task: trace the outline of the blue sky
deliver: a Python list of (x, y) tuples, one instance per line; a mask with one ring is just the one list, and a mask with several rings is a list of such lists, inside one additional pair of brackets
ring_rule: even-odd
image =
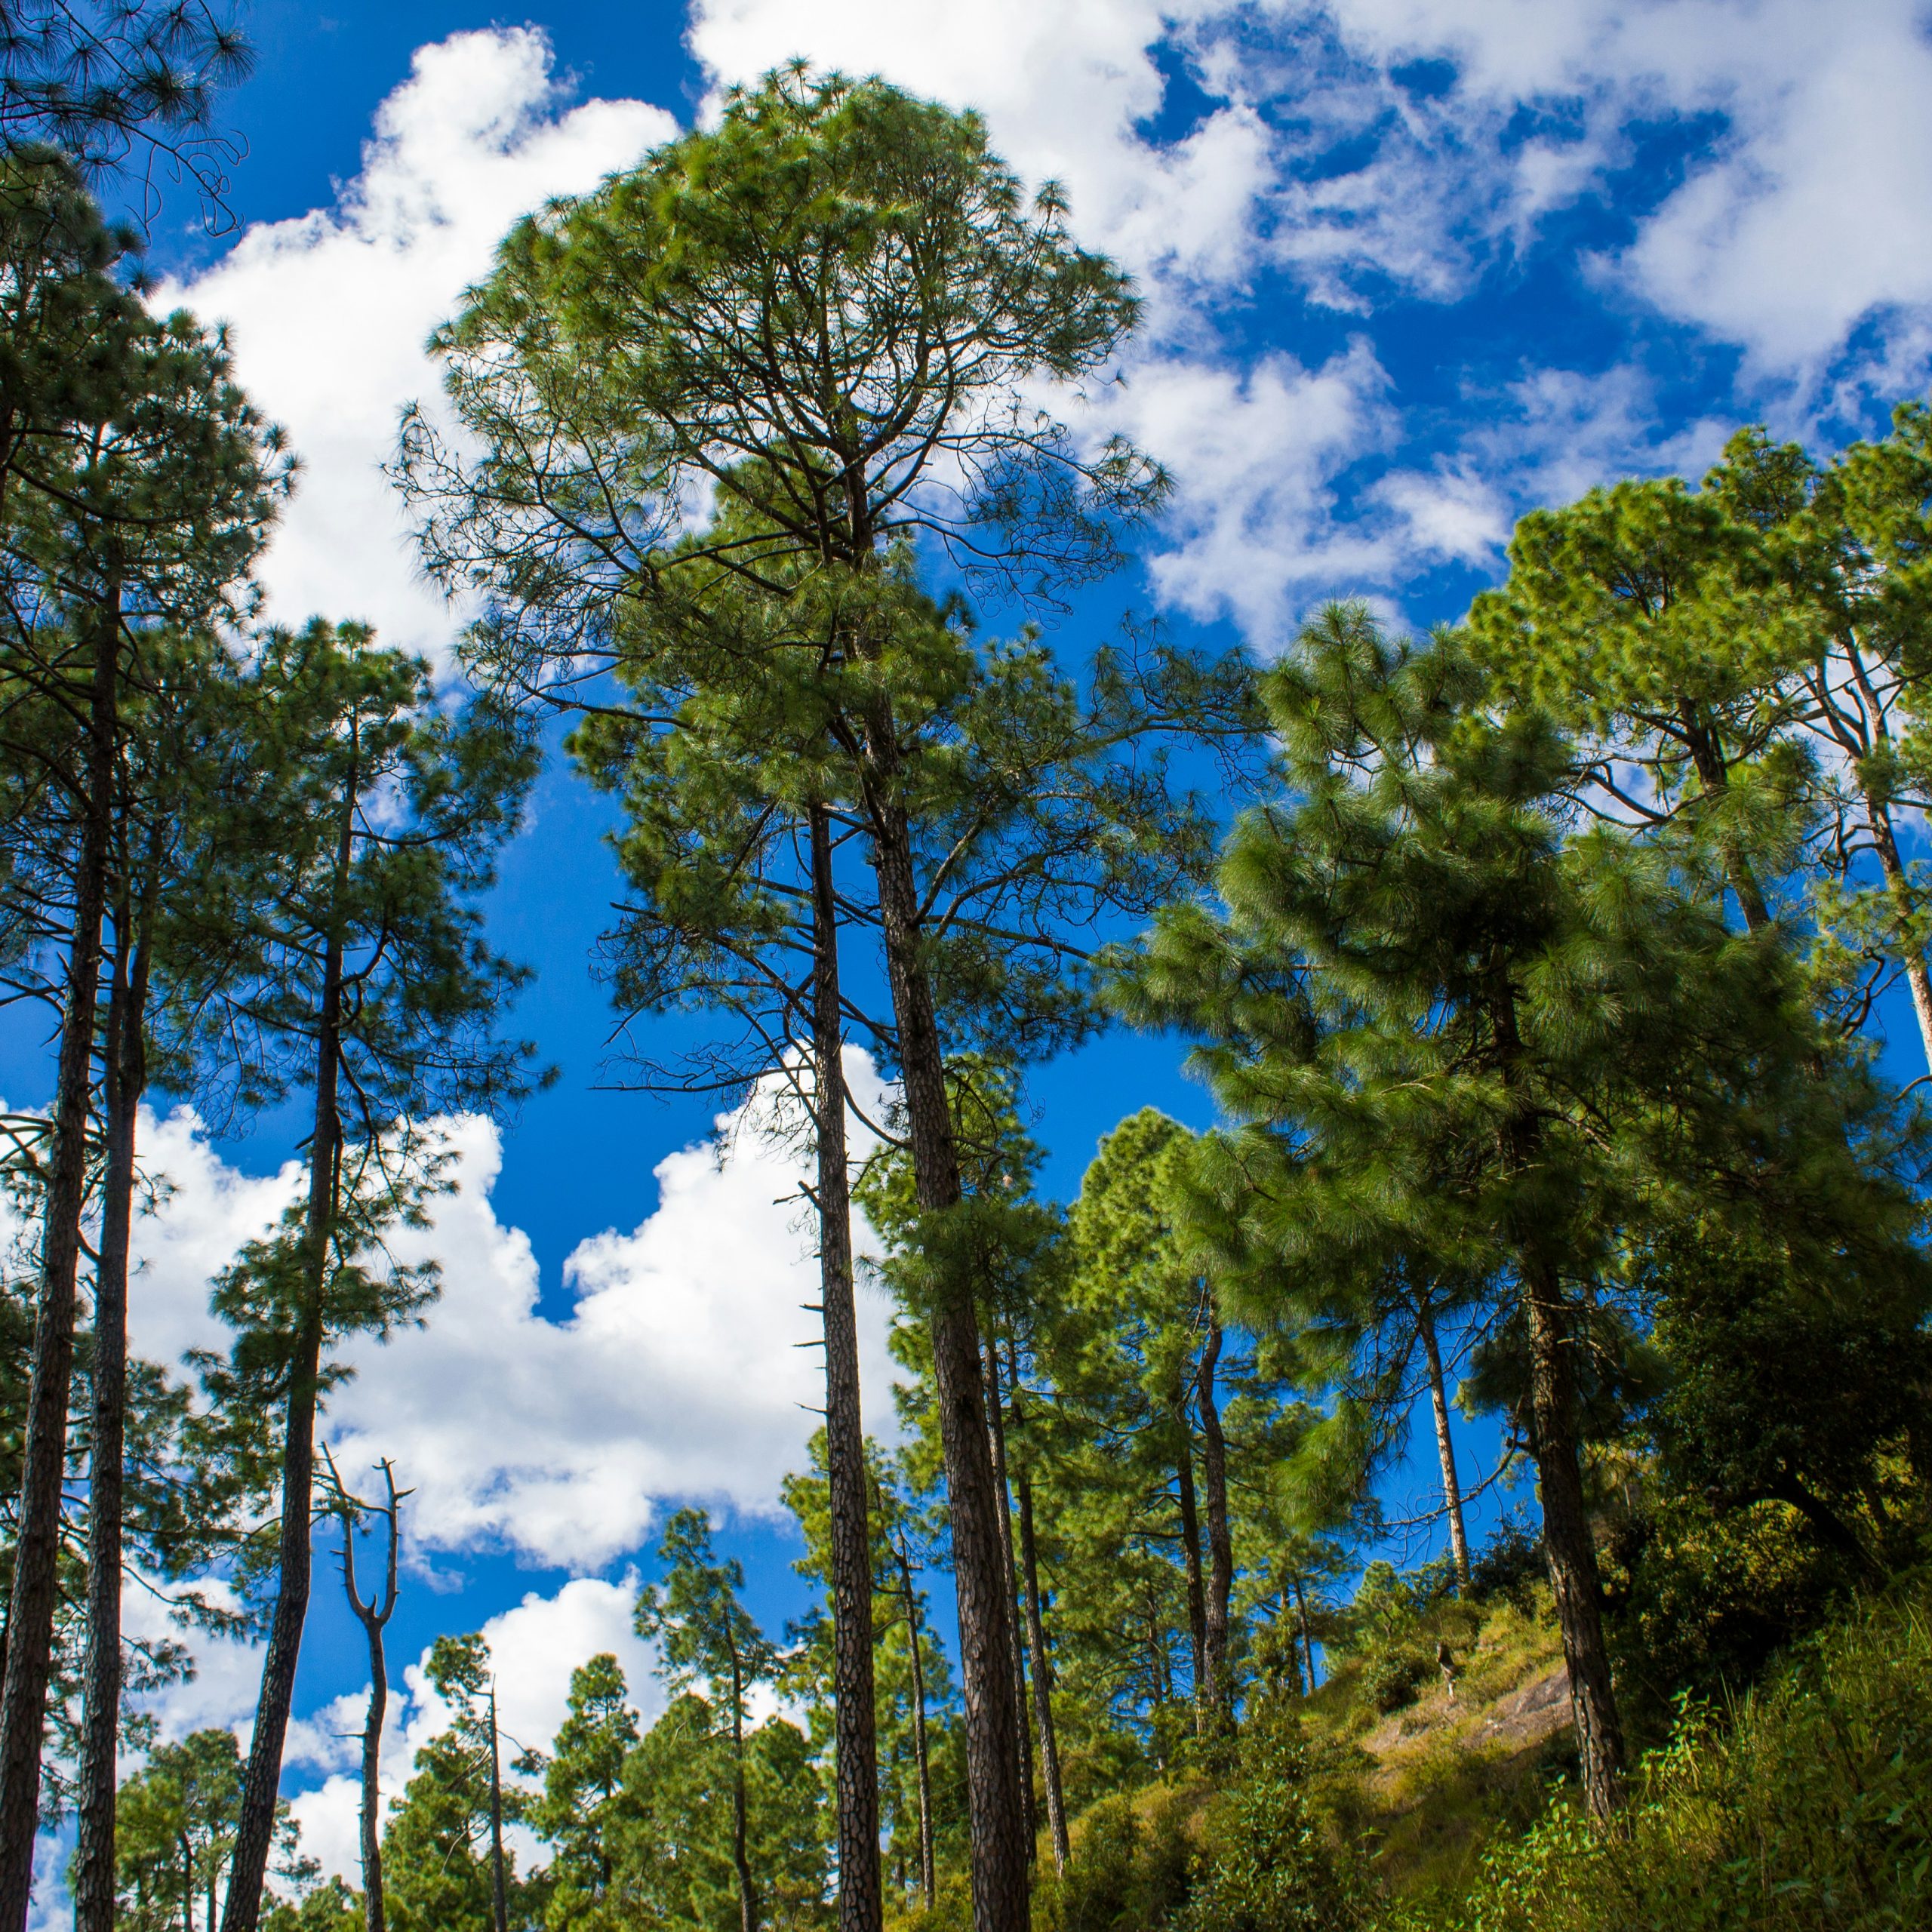
[[(230, 323), (240, 374), (306, 459), (305, 483), (263, 572), (275, 617), (368, 617), (389, 640), (445, 657), (458, 620), (417, 582), (378, 469), (402, 403), (434, 389), (419, 346), (514, 217), (552, 194), (581, 190), (701, 115), (715, 90), (797, 53), (979, 108), (1021, 172), (1066, 185), (1081, 235), (1131, 268), (1148, 298), (1144, 334), (1093, 409), (1169, 464), (1177, 496), (1132, 569), (1084, 597), (1055, 633), (1075, 654), (1129, 610), (1274, 651), (1321, 596), (1360, 593), (1413, 625), (1453, 617), (1497, 571), (1512, 517), (1622, 473), (1703, 468), (1738, 422), (1760, 420), (1822, 448), (1881, 429), (1892, 401), (1924, 391), (1932, 338), (1932, 56), (1918, 6), (1884, 0), (1828, 10), (1809, 0), (992, 0), (946, 9), (885, 0), (694, 0), (691, 7), (581, 3), (526, 17), (452, 3), (312, 8), (258, 1), (250, 15), (260, 64), (227, 108), (249, 151), (233, 171), (231, 232), (202, 232), (185, 196), (167, 200), (149, 251), (165, 297)], [(801, 1247), (781, 1166), (745, 1148), (721, 1171), (700, 1151), (706, 1110), (595, 1090), (609, 1019), (585, 964), (614, 887), (600, 804), (558, 769), (546, 777), (491, 909), (497, 941), (539, 974), (518, 1015), (563, 1077), (498, 1134), (466, 1129), (465, 1191), (432, 1240), (447, 1284), (429, 1330), (361, 1366), (330, 1425), (351, 1459), (392, 1451), (421, 1492), (392, 1668), (409, 1663), (436, 1632), (492, 1623), (513, 1728), (545, 1742), (571, 1663), (626, 1640), (628, 1574), (666, 1496), (704, 1496), (730, 1513), (760, 1608), (775, 1622), (800, 1604), (771, 1504), (806, 1426)], [(148, 1241), (137, 1343), (163, 1355), (205, 1337), (205, 1274), (288, 1186), (275, 1126), (215, 1147), (178, 1118), (149, 1140), (177, 1192)], [(1070, 1194), (1101, 1133), (1144, 1103), (1208, 1121), (1172, 1043), (1114, 1035), (1040, 1075), (1033, 1090), (1051, 1190)], [(366, 1676), (330, 1574), (321, 1570), (297, 1703), (311, 1722), (290, 1778), (312, 1848), (334, 1864), (354, 1853), (340, 1730)], [(211, 1650), (200, 1680), (165, 1703), (170, 1725), (245, 1718), (253, 1654)], [(0, 1092), (31, 1103), (46, 1086), (35, 1043), (0, 1039)]]

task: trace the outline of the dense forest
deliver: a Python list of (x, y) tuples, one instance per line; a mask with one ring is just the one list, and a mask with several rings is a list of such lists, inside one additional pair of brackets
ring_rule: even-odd
[[(1460, 622), (1404, 635), (1367, 601), (1317, 610), (1291, 648), (1263, 661), (1121, 629), (1083, 654), (1050, 617), (1125, 564), (1169, 493), (1155, 456), (1081, 426), (1140, 321), (1130, 281), (968, 115), (801, 65), (590, 192), (549, 205), (506, 237), (435, 341), (443, 401), (398, 424), (392, 475), (425, 569), (474, 616), (446, 671), (340, 614), (263, 621), (259, 561), (297, 457), (239, 387), (217, 331), (148, 306), (137, 238), (100, 208), (158, 156), (218, 205), (217, 92), (245, 51), (211, 16), (141, 1), (101, 17), (9, 11), (0, 100), (0, 984), (51, 1041), (51, 1103), (7, 1117), (0, 1166), (29, 1233), (0, 1291), (0, 1932), (23, 1932), (36, 1884), (36, 1826), (68, 1831), (77, 1932), (1328, 1932), (1330, 1928), (1909, 1926), (1932, 1915), (1932, 412), (1900, 405), (1889, 433), (1832, 452), (1740, 426), (1701, 477), (1632, 477), (1528, 515)], [(666, 1700), (647, 1727), (616, 1657), (588, 1657), (547, 1752), (504, 1736), (481, 1636), (444, 1636), (426, 1675), (451, 1717), (399, 1791), (381, 1788), (409, 1470), (359, 1494), (320, 1432), (351, 1340), (436, 1317), (434, 1268), (391, 1250), (450, 1186), (442, 1121), (513, 1106), (548, 1078), (540, 1044), (506, 1029), (526, 972), (485, 936), (484, 900), (546, 755), (620, 814), (620, 903), (595, 967), (625, 1028), (636, 1084), (749, 1097), (765, 1129), (802, 1152), (823, 1340), (823, 1423), (785, 1494), (815, 1607), (762, 1629), (703, 1509), (676, 1509), (635, 1608)], [(285, 1220), (208, 1284), (226, 1352), (156, 1364), (131, 1354), (131, 1233), (156, 1185), (138, 1143), (144, 1097), (191, 1099), (203, 1118), (297, 1110), (305, 1183)], [(281, 1792), (297, 1657), (318, 1592), (344, 1589), (368, 1640), (359, 1886), (307, 1860)], [(1102, 1144), (1075, 1198), (1047, 1198), (1029, 1072), (1111, 1027), (1171, 1040), (1213, 1097), (1218, 1127), (1134, 1111)], [(226, 1729), (163, 1739), (142, 1694), (188, 1668), (183, 1647), (124, 1631), (124, 1583), (164, 1580), (189, 1625), (260, 1639), (260, 1695), (246, 1741)], [(861, 1387), (855, 1282), (869, 1272), (895, 1309), (893, 1386)], [(1396, 1517), (1395, 1472), (1427, 1472), (1420, 1513)]]

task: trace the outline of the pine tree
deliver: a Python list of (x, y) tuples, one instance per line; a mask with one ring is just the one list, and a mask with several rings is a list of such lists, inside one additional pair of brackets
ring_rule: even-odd
[(1284, 800), (1240, 820), (1222, 863), (1224, 917), (1189, 909), (1162, 921), (1124, 995), (1142, 1014), (1181, 1019), (1203, 1038), (1195, 1060), (1240, 1127), (1226, 1143), (1225, 1213), (1247, 1252), (1229, 1258), (1258, 1318), (1292, 1303), (1297, 1274), (1346, 1253), (1370, 1271), (1405, 1257), (1494, 1283), (1521, 1352), (1549, 1556), (1590, 1807), (1607, 1815), (1623, 1795), (1622, 1734), (1603, 1638), (1598, 1572), (1580, 1466), (1576, 1340), (1624, 1244), (1675, 1224), (1690, 1200), (1809, 1248), (1823, 1232), (1863, 1251), (1898, 1180), (1867, 1164), (1878, 1137), (1856, 1124), (1861, 1106), (1885, 1108), (1856, 1066), (1832, 1058), (1776, 931), (1737, 934), (1657, 846), (1601, 829), (1571, 834), (1561, 814), (1570, 749), (1534, 712), (1484, 712), (1481, 680), (1452, 638), (1423, 649), (1387, 641), (1363, 608), (1326, 611), (1265, 688), (1281, 744)]
[(548, 1758), (522, 1760), (518, 1768), (542, 1770), (543, 1795), (528, 1807), (528, 1821), (555, 1849), (547, 1875), (552, 1890), (546, 1918), (552, 1925), (600, 1927), (617, 1925), (617, 1866), (621, 1838), (633, 1810), (625, 1786), (626, 1764), (641, 1740), (637, 1718), (626, 1703), (627, 1686), (616, 1657), (601, 1653), (572, 1672), (567, 1714)]
[[(869, 844), (871, 906), (891, 996), (888, 1040), (933, 1235), (961, 1194), (945, 1100), (944, 1057), (992, 1032), (1045, 1046), (1094, 1017), (1069, 974), (1095, 918), (1174, 891), (1200, 851), (1201, 814), (1171, 797), (1151, 734), (1149, 684), (1241, 711), (1241, 676), (1110, 660), (1084, 706), (1038, 644), (974, 648), (958, 620), (919, 592), (912, 546), (926, 537), (975, 574), (1042, 597), (1117, 561), (1113, 526), (1157, 500), (1163, 479), (1124, 445), (1084, 457), (1065, 426), (1032, 406), (1034, 384), (1070, 382), (1104, 365), (1136, 313), (1124, 278), (1071, 244), (1056, 191), (1026, 203), (977, 123), (874, 82), (812, 82), (792, 69), (734, 98), (720, 127), (673, 143), (639, 171), (510, 235), (490, 280), (437, 338), (452, 401), (485, 454), (466, 463), (415, 412), (405, 420), (401, 473), (421, 514), (425, 561), (445, 583), (481, 588), (491, 604), (471, 654), (500, 683), (571, 700), (590, 667), (621, 654), (629, 607), (688, 608), (703, 573), (779, 608), (761, 634), (823, 671), (785, 743), (821, 720), (841, 774), (828, 807), (850, 813)], [(969, 1297), (963, 1287), (931, 1304), (946, 1423), (974, 1803), (977, 1922), (1011, 1930), (1026, 1920), (1026, 1852), (998, 1504)], [(869, 1840), (846, 1821), (841, 1864), (854, 1932), (878, 1922)], [(731, 654), (738, 623), (718, 626), (711, 664), (686, 688), (695, 696), (750, 674)], [(704, 533), (683, 529), (694, 490), (715, 491), (723, 511)], [(654, 666), (626, 663), (634, 689), (677, 688)], [(758, 663), (791, 690), (802, 681), (769, 656)], [(916, 339), (930, 349), (907, 361), (895, 345)]]
[[(278, 442), (231, 382), (225, 349), (184, 316), (150, 321), (112, 281), (112, 245), (68, 173), (33, 158), (8, 163), (0, 206), (20, 272), (8, 291), (23, 310), (21, 376), (5, 429), (5, 522), (0, 550), (7, 580), (0, 685), (26, 729), (10, 749), (30, 758), (54, 832), (39, 817), (43, 867), (42, 939), (62, 949), (60, 1044), (52, 1124), (46, 1158), (42, 1273), (0, 1734), (0, 1924), (25, 1924), (40, 1778), (41, 1734), (51, 1653), (55, 1571), (103, 943), (112, 880), (118, 764), (142, 697), (169, 671), (171, 639), (203, 634), (246, 605), (243, 583), (288, 481)], [(105, 1895), (97, 1857), (89, 1902), (97, 1920)]]
[(754, 1688), (770, 1681), (777, 1663), (775, 1651), (738, 1600), (743, 1583), (742, 1568), (734, 1559), (719, 1563), (712, 1552), (709, 1521), (703, 1512), (688, 1509), (677, 1512), (669, 1522), (658, 1553), (667, 1567), (662, 1586), (647, 1584), (638, 1598), (635, 1621), (639, 1635), (660, 1642), (666, 1681), (680, 1690), (703, 1683), (723, 1723), (731, 1755), (731, 1857), (737, 1882), (740, 1932), (758, 1932), (761, 1920), (758, 1888), (751, 1865), (746, 1747), (748, 1700)]
[(269, 633), (260, 651), (256, 677), (278, 734), (264, 747), (285, 783), (272, 798), (280, 870), (271, 894), (242, 906), (208, 907), (243, 957), (204, 1020), (248, 1062), (244, 1078), (263, 1091), (306, 1084), (314, 1108), (305, 1198), (277, 1235), (251, 1245), (220, 1284), (215, 1304), (238, 1332), (231, 1364), (209, 1364), (206, 1380), (218, 1398), (281, 1409), (281, 1515), (274, 1595), (235, 1867), (223, 1911), (225, 1932), (251, 1932), (258, 1915), (295, 1669), (309, 1594), (315, 1425), (318, 1402), (338, 1370), (326, 1364), (331, 1342), (412, 1318), (435, 1284), (430, 1273), (389, 1266), (378, 1240), (389, 1221), (420, 1217), (442, 1159), (425, 1123), (436, 1111), (503, 1106), (525, 1090), (528, 1045), (497, 1037), (493, 1023), (523, 975), (482, 945), (474, 898), (489, 882), (495, 846), (515, 825), (532, 768), (527, 743), (486, 705), (453, 717), (434, 706), (422, 663), (371, 647), (367, 631), (315, 622), (299, 634)]

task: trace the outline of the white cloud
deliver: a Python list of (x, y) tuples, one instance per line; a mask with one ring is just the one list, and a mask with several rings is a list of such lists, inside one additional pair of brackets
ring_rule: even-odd
[[(526, 1747), (548, 1753), (568, 1710), (570, 1678), (576, 1669), (599, 1653), (614, 1654), (625, 1675), (629, 1703), (647, 1725), (663, 1708), (655, 1647), (636, 1635), (631, 1621), (640, 1578), (632, 1571), (614, 1580), (575, 1578), (548, 1596), (533, 1592), (481, 1626), (497, 1687), (506, 1777), (514, 1777), (510, 1761)], [(291, 1722), (284, 1756), (285, 1770), (321, 1778), (291, 1800), (306, 1854), (352, 1881), (358, 1876), (361, 1729), (367, 1718), (368, 1683)], [(131, 1592), (125, 1615), (131, 1636), (172, 1635), (186, 1642), (196, 1661), (195, 1675), (137, 1700), (157, 1721), (161, 1741), (174, 1742), (199, 1728), (232, 1728), (245, 1748), (251, 1730), (263, 1651), (260, 1644), (180, 1632), (152, 1598)], [(400, 1798), (413, 1772), (415, 1753), (450, 1724), (452, 1713), (427, 1678), (428, 1651), (400, 1669), (392, 1657), (380, 1771), (385, 1811)]]
[[(521, 1748), (548, 1752), (568, 1709), (569, 1680), (574, 1670), (600, 1652), (614, 1654), (625, 1675), (630, 1704), (648, 1724), (663, 1707), (654, 1647), (635, 1635), (631, 1621), (639, 1579), (630, 1572), (616, 1581), (580, 1577), (547, 1598), (534, 1592), (482, 1626), (497, 1684), (506, 1770)], [(337, 1872), (355, 1881), (359, 1872), (360, 1730), (367, 1709), (367, 1687), (313, 1714), (292, 1740), (285, 1761), (325, 1770), (324, 1781), (291, 1800), (305, 1854), (321, 1863), (325, 1876)], [(426, 1652), (401, 1673), (390, 1700), (384, 1735), (380, 1781), (386, 1807), (399, 1798), (412, 1772), (414, 1753), (450, 1722), (451, 1713), (426, 1678)], [(354, 1731), (358, 1738), (337, 1740), (335, 1731)]]
[(1069, 189), (1082, 237), (1115, 254), (1139, 275), (1240, 279), (1255, 195), (1266, 185), (1268, 136), (1259, 120), (1240, 102), (1217, 107), (1181, 142), (1163, 147), (1146, 139), (1136, 125), (1160, 111), (1164, 83), (1152, 51), (1175, 22), (1210, 11), (1198, 3), (1163, 5), (1146, 0), (992, 0), (972, 8), (911, 8), (894, 0), (820, 0), (806, 10), (787, 0), (695, 0), (688, 38), (693, 52), (722, 83), (746, 84), (795, 54), (858, 76), (878, 73), (916, 92), (984, 114), (995, 147), (1029, 180), (1056, 180)]
[(1315, 370), (1306, 369), (1284, 353), (1266, 354), (1244, 372), (1196, 363), (1155, 363), (1137, 372), (1120, 406), (1135, 436), (1171, 469), (1177, 492), (1149, 566), (1156, 588), (1165, 600), (1201, 620), (1231, 616), (1258, 645), (1282, 641), (1309, 598), (1386, 580), (1395, 555), (1385, 537), (1367, 525), (1337, 518), (1334, 481), (1342, 469), (1389, 433), (1380, 368), (1365, 341)]
[[(1810, 0), (1596, 0), (1553, 7), (1534, 0), (1334, 0), (1331, 15), (1346, 45), (1383, 75), (1409, 58), (1446, 57), (1459, 69), (1445, 123), (1463, 131), (1455, 147), (1441, 138), (1424, 143), (1406, 194), (1426, 205), (1445, 168), (1461, 173), (1472, 194), (1496, 196), (1516, 220), (1582, 193), (1626, 151), (1621, 131), (1635, 120), (1715, 115), (1724, 131), (1690, 155), (1682, 183), (1644, 218), (1617, 269), (1630, 285), (1663, 310), (1746, 349), (1758, 371), (1813, 384), (1863, 321), (1906, 326), (1932, 301), (1932, 130), (1922, 106), (1932, 88), (1932, 42), (1918, 0), (1866, 0), (1857, 8), (1823, 8)], [(1510, 118), (1526, 108), (1546, 110), (1564, 131), (1515, 146), (1507, 140)]]
[[(714, 1498), (743, 1512), (775, 1512), (780, 1478), (799, 1466), (823, 1397), (816, 1259), (799, 1200), (799, 1155), (744, 1125), (741, 1114), (722, 1143), (673, 1151), (657, 1164), (658, 1207), (633, 1231), (606, 1231), (582, 1242), (565, 1265), (575, 1303), (561, 1320), (538, 1313), (538, 1271), (526, 1236), (497, 1220), (489, 1197), (502, 1160), (497, 1130), (479, 1118), (449, 1124), (457, 1186), (436, 1203), (432, 1227), (395, 1238), (399, 1257), (439, 1263), (443, 1291), (423, 1327), (346, 1349), (355, 1378), (332, 1395), (320, 1427), (346, 1473), (388, 1455), (414, 1495), (406, 1510), (410, 1546), (452, 1550), (505, 1546), (550, 1566), (593, 1570), (640, 1545), (661, 1498)], [(208, 1148), (189, 1115), (144, 1127), (143, 1160), (170, 1183), (155, 1211), (138, 1220), (131, 1324), (137, 1352), (165, 1361), (223, 1339), (206, 1306), (209, 1278), (297, 1192), (295, 1168), (265, 1180), (240, 1176)], [(888, 1309), (875, 1290), (860, 1288), (861, 1348), (870, 1429), (890, 1438)], [(854, 1090), (877, 1100), (877, 1081), (855, 1055)]]
[(312, 614), (373, 620), (389, 641), (415, 649), (439, 648), (452, 627), (440, 598), (417, 577), (396, 497), (380, 471), (394, 448), (399, 410), (411, 398), (433, 398), (438, 383), (423, 343), (466, 285), (486, 272), (493, 248), (515, 218), (557, 194), (581, 192), (676, 131), (663, 110), (635, 101), (593, 102), (564, 111), (551, 77), (549, 48), (538, 31), (520, 29), (463, 33), (417, 51), (409, 79), (382, 104), (360, 173), (332, 208), (249, 229), (219, 263), (190, 282), (165, 285), (155, 300), (229, 325), (238, 374), (257, 405), (288, 431), (305, 469), (262, 572), (276, 619), (298, 624)]

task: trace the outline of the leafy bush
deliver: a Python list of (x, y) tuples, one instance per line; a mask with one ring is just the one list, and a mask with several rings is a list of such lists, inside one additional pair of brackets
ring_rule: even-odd
[(1687, 1701), (1672, 1745), (1650, 1759), (1629, 1812), (1614, 1829), (1595, 1828), (1567, 1803), (1554, 1807), (1529, 1834), (1493, 1846), (1471, 1895), (1457, 1908), (1410, 1906), (1383, 1919), (1384, 1932), (1874, 1932), (1932, 1924), (1932, 1631), (1923, 1603), (1885, 1602), (1811, 1644), (1718, 1720), (1712, 1705)]
[(1121, 1795), (1103, 1801), (1086, 1814), (1074, 1841), (1072, 1860), (1064, 1877), (1043, 1876), (1036, 1885), (1032, 1921), (1039, 1932), (1149, 1932), (1174, 1924), (1189, 1896), (1192, 1857), (1185, 1807), (1171, 1794), (1157, 1790), (1150, 1799)]
[(1309, 1757), (1297, 1723), (1285, 1712), (1265, 1708), (1256, 1714), (1241, 1741), (1238, 1776), (1209, 1812), (1197, 1886), (1184, 1918), (1187, 1932), (1344, 1932), (1367, 1924), (1370, 1895), (1365, 1878), (1335, 1839), (1312, 1799)]
[(1519, 1515), (1513, 1512), (1500, 1521), (1471, 1564), (1470, 1596), (1479, 1601), (1500, 1600), (1511, 1603), (1524, 1615), (1528, 1615), (1533, 1586), (1547, 1574), (1546, 1557), (1540, 1533), (1532, 1531)]
[(1358, 1680), (1362, 1691), (1379, 1714), (1386, 1715), (1412, 1703), (1433, 1668), (1432, 1661), (1413, 1648), (1380, 1650), (1364, 1658)]

